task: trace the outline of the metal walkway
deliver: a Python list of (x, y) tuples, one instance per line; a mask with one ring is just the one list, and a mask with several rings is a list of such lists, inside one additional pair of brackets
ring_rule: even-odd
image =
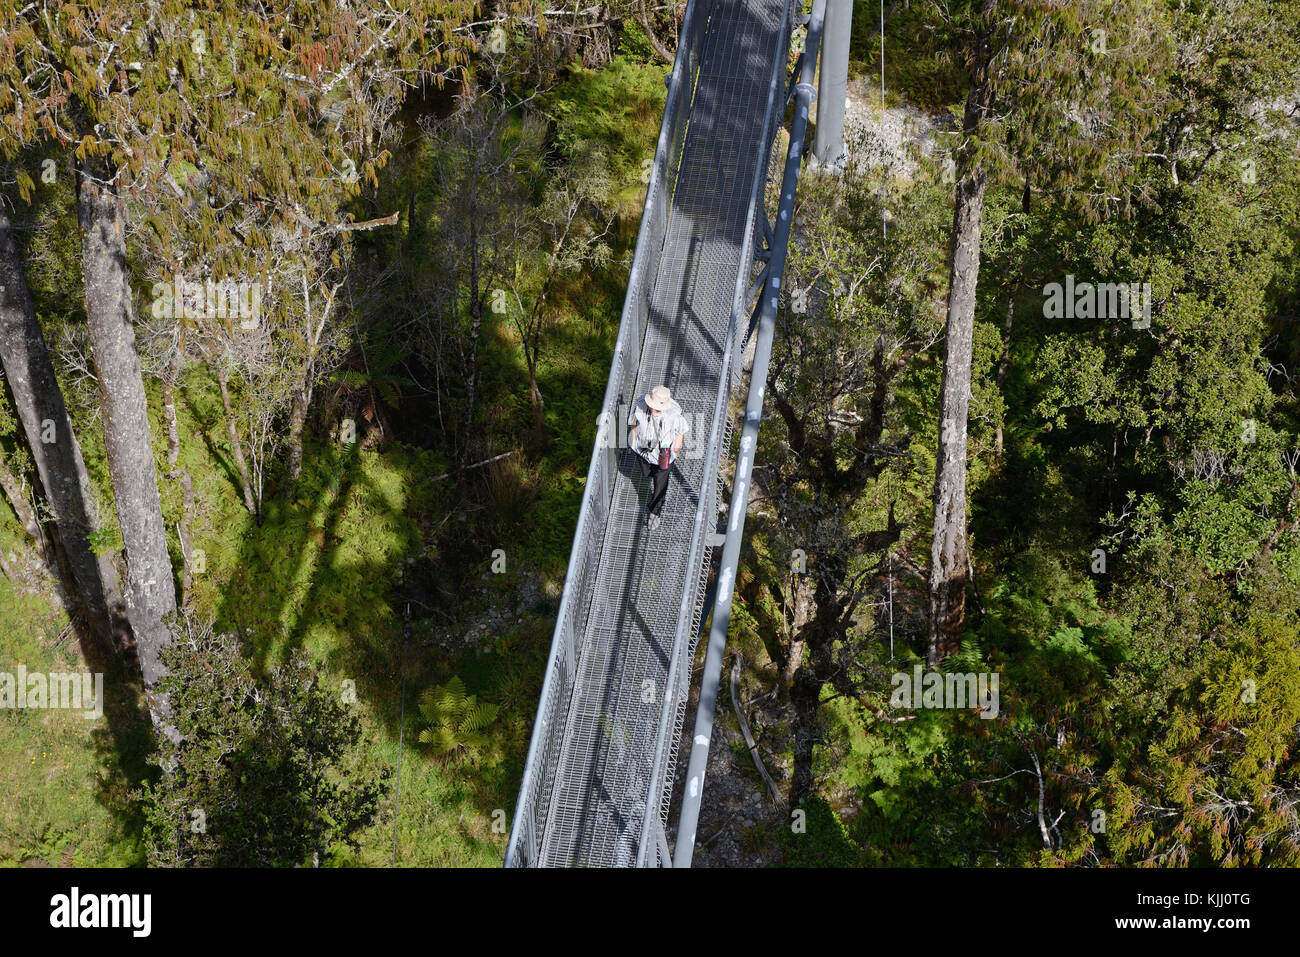
[[(704, 601), (710, 551), (722, 542), (716, 528), (732, 429), (732, 394), (739, 382), (748, 306), (755, 293), (756, 252), (769, 231), (763, 201), (771, 143), (786, 107), (789, 46), (795, 16), (791, 0), (690, 0), (684, 20), (609, 381), (506, 861), (507, 866), (666, 866), (671, 862), (666, 837), (670, 791)], [(636, 398), (660, 383), (669, 385), (691, 424), (691, 435), (673, 468), (662, 526), (650, 533), (644, 523), (649, 486), (625, 444), (629, 411)]]

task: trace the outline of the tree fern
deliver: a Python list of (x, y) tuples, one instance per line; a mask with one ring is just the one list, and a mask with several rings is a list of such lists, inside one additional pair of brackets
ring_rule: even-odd
[(485, 731), (495, 720), (499, 712), (498, 705), (488, 702), (479, 702), (476, 695), (468, 694), (462, 680), (454, 675), (445, 685), (431, 688), (420, 697), (419, 710), (426, 724), (417, 737), (420, 743), (431, 745), (436, 755), (446, 761), (464, 757), (476, 762), (481, 751), (489, 745), (489, 739)]

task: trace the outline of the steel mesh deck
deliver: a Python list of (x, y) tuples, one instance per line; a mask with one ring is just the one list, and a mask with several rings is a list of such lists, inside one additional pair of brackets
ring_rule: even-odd
[[(634, 396), (668, 383), (693, 429), (672, 472), (662, 526), (652, 533), (643, 525), (650, 481), (641, 476), (634, 453), (625, 449), (620, 457), (586, 626), (578, 641), (577, 666), (540, 846), (539, 864), (555, 866), (629, 866), (635, 863), (645, 815), (667, 813), (663, 782), (670, 782), (685, 696), (665, 696), (676, 641), (694, 642), (703, 601), (706, 548), (689, 561), (699, 521), (714, 522), (719, 496), (715, 453), (730, 435), (729, 416), (717, 423), (714, 411), (722, 376), (733, 376), (728, 333), (739, 275), (747, 286), (751, 264), (744, 261), (748, 209), (755, 178), (767, 174), (757, 161), (774, 59), (785, 38), (786, 0), (713, 0), (700, 53), (699, 73), (670, 203), (665, 239), (654, 280)], [(653, 770), (665, 706), (671, 707), (672, 741), (666, 767)], [(680, 626), (685, 617), (692, 623), (683, 636)], [(691, 654), (684, 654), (688, 676)]]

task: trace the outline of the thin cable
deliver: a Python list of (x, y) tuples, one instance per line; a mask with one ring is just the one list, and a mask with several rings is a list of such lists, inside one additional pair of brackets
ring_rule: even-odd
[[(880, 0), (880, 18), (879, 23), (880, 45), (880, 96), (882, 128), (886, 120), (885, 105), (885, 31), (884, 2)], [(888, 594), (890, 657), (891, 664), (895, 659), (894, 646), (892, 549), (887, 551), (888, 567)], [(888, 173), (886, 171), (882, 185), (882, 248), (881, 253), (882, 271), (885, 266), (887, 251), (886, 241), (887, 237), (887, 205), (884, 200), (887, 196)], [(893, 515), (893, 479), (892, 471), (890, 476), (891, 504), (891, 520)]]
[[(885, 25), (883, 0), (880, 0), (880, 55), (881, 63), (880, 86), (881, 119), (882, 130), (886, 122), (885, 105)], [(887, 223), (886, 216), (887, 208), (884, 201), (887, 195), (888, 171), (888, 165), (886, 165), (882, 187), (882, 270), (885, 263), (887, 231)]]
[(888, 587), (889, 593), (889, 624), (890, 646), (890, 662), (895, 661), (894, 650), (893, 617), (893, 609), (892, 586), (893, 579), (892, 570), (892, 549), (886, 554), (888, 555), (889, 569)]
[[(893, 599), (892, 544), (887, 550), (888, 572), (888, 605), (890, 652), (890, 662), (895, 661), (894, 642), (893, 611)], [(890, 502), (888, 523), (892, 524), (896, 511), (896, 505), (898, 497), (893, 469), (888, 467), (886, 471), (889, 497)]]
[(410, 632), (410, 602), (406, 606), (405, 617), (402, 630), (403, 636), (403, 652), (401, 698), (399, 728), (399, 757), (397, 767), (397, 778), (395, 792), (394, 825), (392, 867), (396, 867), (397, 851), (398, 811), (400, 804), (400, 778), (402, 762), (404, 726), (404, 710), (407, 663), (407, 649)]

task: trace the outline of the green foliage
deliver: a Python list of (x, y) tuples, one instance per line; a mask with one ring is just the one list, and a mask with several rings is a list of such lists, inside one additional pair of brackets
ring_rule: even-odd
[[(987, 193), (971, 394), (969, 491), (975, 578), (962, 650), (944, 668), (998, 674), (1002, 712), (992, 721), (957, 711), (886, 709), (890, 671), (910, 669), (925, 624), (921, 576), (927, 560), (951, 189), (926, 162), (918, 176), (859, 163), (842, 178), (803, 176), (786, 288), (808, 292), (808, 311), (784, 299), (759, 460), (764, 484), (740, 576), (733, 634), (773, 685), (792, 619), (788, 553), (804, 549), (822, 608), (861, 587), (853, 613), (825, 628), (825, 673), (856, 686), (823, 685), (806, 834), (761, 825), (738, 836), (749, 853), (797, 866), (1296, 865), (1300, 488), (1289, 460), (1300, 426), (1296, 388), (1300, 168), (1287, 109), (1296, 86), (1294, 5), (1121, 3), (1001, 3), (993, 38), (995, 100), (967, 145), (996, 174)], [(452, 109), (450, 90), (407, 95), (390, 128), (349, 90), (304, 98), (291, 73), (328, 85), (331, 66), (313, 38), (328, 35), (338, 11), (298, 9), (283, 44), (228, 10), (203, 13), (212, 56), (120, 7), (92, 4), (46, 25), (39, 7), (0, 15), (16, 54), (0, 68), (0, 151), (13, 160), (17, 191), (35, 203), (19, 231), (30, 282), (101, 505), (96, 552), (120, 551), (81, 322), (80, 272), (68, 156), (119, 159), (130, 193), (133, 282), (176, 260), (260, 273), (266, 244), (323, 222), (401, 213), (400, 221), (319, 253), (341, 279), (337, 342), (321, 352), (300, 484), (291, 499), (280, 496), (281, 456), (270, 443), (265, 523), (257, 525), (239, 503), (221, 402), (190, 327), (141, 327), (141, 346), (189, 335), (178, 393), (181, 468), (194, 482), (193, 512), (160, 458), (167, 440), (153, 382), (151, 420), (168, 534), (184, 515), (208, 561), (186, 596), (194, 613), (244, 638), (183, 640), (174, 660), (173, 699), (189, 737), (154, 756), (174, 766), (147, 785), (144, 818), (128, 799), (153, 740), (129, 674), (108, 682), (111, 722), (0, 714), (0, 773), (17, 799), (0, 808), (0, 862), (65, 864), (226, 863), (388, 863), (393, 836), (377, 827), (384, 767), (398, 765), (403, 650), (419, 700), (421, 749), (406, 748), (396, 839), (402, 864), (499, 865), (502, 841), (489, 817), (516, 795), (626, 282), (624, 275), (664, 99), (664, 71), (637, 23), (625, 20), (619, 56), (598, 71), (572, 65), (541, 99), (543, 118), (490, 84), (488, 63), (468, 60), (470, 5), (437, 1), (435, 30), (413, 17), (367, 61), (367, 97), (404, 88), (412, 60), (473, 87), (484, 112)], [(899, 4), (885, 34), (888, 93), (929, 110), (961, 109), (979, 3)], [(241, 435), (266, 392), (273, 440), (283, 431), (288, 377), (309, 352), (296, 281), (269, 306), (274, 352), (232, 382)], [(67, 617), (27, 582), (1, 580), (0, 631), (28, 666), (72, 667)], [(1044, 316), (1042, 287), (1070, 273), (1081, 281), (1151, 282), (1153, 327)], [(391, 410), (397, 440), (376, 451), (342, 450), (326, 439), (339, 400)], [(156, 50), (121, 93), (99, 86), (83, 40), (107, 29), (129, 47), (139, 35)], [(73, 143), (60, 148), (41, 124), (66, 61)], [(894, 660), (888, 659), (879, 533), (893, 518)], [(870, 10), (855, 19), (851, 55), (874, 85), (879, 47)], [(0, 407), (0, 441), (15, 472), (33, 478), (12, 414)], [(610, 232), (557, 250), (566, 223), (597, 225), (616, 212)], [(877, 368), (889, 369), (880, 435), (855, 432), (874, 411)], [(377, 20), (344, 40), (338, 56), (360, 56), (387, 24)], [(530, 361), (546, 406), (541, 429), (528, 426)], [(545, 335), (510, 321), (545, 298)], [(528, 31), (511, 27), (510, 54), (527, 67)], [(409, 594), (418, 617), (404, 650), (399, 617)], [(23, 553), (23, 531), (5, 521), (0, 546)], [(509, 575), (485, 572), (495, 547), (508, 548)], [(48, 155), (60, 164), (54, 185), (30, 175)], [(784, 751), (783, 728), (758, 728), (763, 746)], [(494, 289), (509, 285), (511, 316), (490, 309)], [(456, 467), (512, 449), (516, 454), (470, 473)], [(464, 402), (468, 372), (479, 375), (473, 422)], [(857, 483), (852, 469), (889, 459), (886, 471)], [(358, 703), (343, 707), (331, 690), (354, 681)], [(1095, 24), (1105, 23), (1111, 54), (1092, 49)], [(1085, 200), (1072, 212), (1053, 188), (1069, 186)], [(357, 184), (336, 176), (345, 157), (357, 162)], [(1106, 571), (1089, 570), (1096, 547), (1107, 551)], [(187, 81), (182, 105), (168, 63)]]
[(368, 421), (373, 421), (380, 416), (379, 405), (380, 400), (393, 410), (399, 409), (401, 405), (402, 388), (414, 386), (415, 382), (407, 376), (398, 374), (395, 370), (410, 354), (410, 350), (401, 344), (386, 341), (375, 355), (367, 356), (362, 352), (358, 368), (345, 368), (335, 372), (331, 378), (338, 384), (338, 395), (359, 393), (362, 399), (361, 414)]
[[(1171, 52), (1163, 6), (1140, 0), (1080, 0), (1066, 5), (1025, 1), (995, 6), (972, 0), (953, 3), (919, 5), (922, 22), (914, 33), (922, 49), (949, 67), (966, 71), (970, 87), (956, 157), (961, 178), (976, 169), (996, 182), (1001, 177), (1031, 177), (1037, 187), (1051, 190), (1090, 210), (1124, 208), (1124, 185), (1143, 152), (1148, 135), (1154, 132)], [(1096, 195), (1104, 183), (1104, 202)]]
[[(922, 33), (926, 28), (921, 4), (895, 3), (891, 1), (885, 8), (893, 10), (885, 27), (885, 77), (886, 97), (905, 98), (906, 102), (926, 110), (940, 111), (959, 101), (963, 94), (964, 77), (957, 66), (940, 55), (924, 49)], [(853, 16), (850, 46), (850, 74), (863, 74), (874, 88), (880, 81), (880, 62), (879, 9), (868, 5), (859, 7)]]
[[(36, 710), (0, 708), (0, 774), (12, 799), (0, 803), (0, 866), (129, 867), (146, 863), (139, 836), (141, 823), (128, 793), (145, 769), (144, 760), (153, 741), (148, 718), (136, 710), (139, 687), (138, 669), (111, 660), (99, 664), (104, 673), (104, 719), (87, 720), (83, 712), (65, 709)], [(12, 673), (20, 662), (31, 672), (67, 672), (85, 667), (75, 643), (60, 639), (70, 625), (66, 612), (41, 593), (0, 576), (0, 632), (4, 653), (0, 669)], [(0, 548), (22, 550), (3, 539), (8, 523), (0, 521)]]
[(622, 184), (639, 183), (644, 163), (653, 157), (654, 137), (659, 125), (666, 94), (664, 82), (667, 66), (638, 64), (626, 56), (617, 56), (600, 71), (577, 69), (546, 101), (555, 123), (555, 143), (570, 156), (582, 142), (601, 144), (607, 152), (612, 175)]
[(458, 676), (453, 676), (445, 685), (427, 690), (421, 697), (418, 707), (426, 725), (419, 733), (419, 742), (432, 746), (433, 753), (444, 760), (466, 759), (476, 763), (489, 743), (488, 729), (498, 717), (500, 707), (494, 703), (478, 701), (477, 695), (467, 694), (464, 684)]
[(150, 864), (156, 866), (293, 866), (324, 862), (343, 847), (357, 847), (360, 834), (377, 820), (390, 772), (363, 759), (366, 747), (358, 714), (323, 682), (320, 672), (300, 651), (272, 670), (265, 680), (255, 678), (235, 639), (186, 622), (179, 643), (165, 655), (170, 672), (159, 691), (168, 695), (180, 743), (162, 739), (155, 761), (161, 771), (158, 780), (143, 789)]
[(1300, 861), (1300, 837), (1290, 792), (1299, 769), (1294, 752), (1295, 727), (1300, 720), (1300, 688), (1294, 679), (1300, 666), (1300, 638), (1294, 626), (1266, 618), (1233, 629), (1223, 645), (1207, 656), (1199, 677), (1178, 694), (1172, 712), (1146, 754), (1116, 764), (1106, 775), (1107, 799), (1112, 808), (1110, 844), (1119, 861), (1176, 866), (1296, 866)]
[(778, 843), (782, 850), (782, 862), (785, 866), (809, 868), (842, 867), (862, 866), (863, 852), (850, 837), (834, 808), (822, 799), (812, 799), (796, 810), (803, 818), (803, 832), (795, 832), (792, 827), (782, 829)]
[(114, 523), (98, 529), (91, 533), (87, 538), (93, 553), (98, 556), (102, 556), (116, 554), (124, 548), (120, 527)]
[(629, 18), (623, 22), (618, 49), (619, 55), (639, 64), (655, 63), (657, 55), (653, 47), (647, 38), (644, 28), (635, 18)]

